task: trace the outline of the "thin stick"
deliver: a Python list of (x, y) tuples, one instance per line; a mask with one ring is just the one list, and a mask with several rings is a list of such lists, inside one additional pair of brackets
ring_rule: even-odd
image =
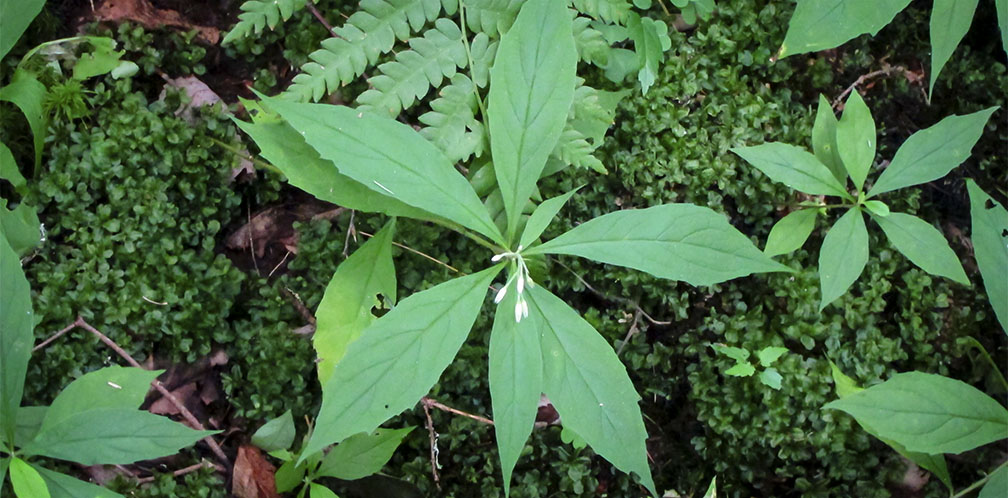
[(896, 70), (906, 71), (906, 68), (899, 66), (891, 66), (885, 63), (882, 69), (862, 75), (839, 95), (832, 103), (832, 108), (837, 109), (847, 96), (859, 86), (866, 82), (867, 80), (882, 76), (886, 76), (898, 71)]
[(433, 407), (451, 413), (469, 418), (488, 425), (494, 425), (493, 421), (487, 418), (477, 415), (468, 413), (445, 405), (431, 398), (425, 396), (421, 399), (421, 403), (426, 407)]
[(316, 8), (313, 3), (314, 2), (308, 1), (306, 6), (321, 24), (330, 32), (332, 36), (338, 38), (342, 38), (327, 21)]
[(623, 341), (617, 350), (617, 355), (621, 354), (622, 351), (633, 336), (639, 332), (639, 322), (643, 312), (638, 308), (635, 312), (631, 325)]
[(355, 243), (357, 241), (356, 232), (354, 221), (355, 215), (355, 210), (350, 210), (350, 217), (347, 232), (344, 243), (343, 254), (345, 260), (349, 255), (349, 248), (350, 238), (353, 237)]
[[(50, 343), (70, 330), (79, 327), (93, 334), (102, 342), (114, 351), (132, 366), (138, 368), (143, 368), (132, 356), (113, 341), (88, 323), (79, 315), (74, 323), (66, 328), (56, 333), (49, 339), (32, 350), (34, 351)], [(155, 379), (151, 384), (160, 394), (171, 402), (187, 422), (197, 430), (206, 431), (204, 427), (195, 417), (159, 380)], [(218, 458), (226, 464), (230, 465), (229, 460), (217, 442), (212, 437), (208, 436), (203, 439)]]
[[(466, 274), (454, 267), (434, 257), (417, 250), (396, 242), (392, 242), (393, 245), (425, 258), (433, 262), (437, 263), (454, 272), (466, 275)], [(373, 237), (373, 234), (358, 230), (359, 233), (369, 238)]]
[[(201, 462), (172, 472), (173, 477), (178, 477), (195, 472), (204, 468), (211, 468), (223, 473), (227, 471), (208, 461), (203, 461)], [(148, 476), (150, 477), (137, 478), (136, 481), (139, 484), (143, 484), (152, 482), (157, 478), (154, 476)]]
[(429, 435), (430, 447), (430, 457), (432, 474), (435, 484), (439, 491), (441, 490), (437, 468), (438, 450), (437, 448), (438, 436), (433, 427), (433, 422), (430, 413), (430, 407), (425, 403), (421, 403), (425, 414), (427, 427)]

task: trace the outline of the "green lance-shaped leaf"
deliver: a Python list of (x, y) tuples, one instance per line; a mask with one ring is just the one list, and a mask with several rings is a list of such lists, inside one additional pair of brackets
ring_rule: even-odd
[(410, 296), (362, 332), (360, 339), (351, 343), (344, 358), (337, 364), (328, 382), (323, 388), (323, 398), (314, 433), (303, 452), (301, 460), (331, 444), (357, 433), (373, 431), (380, 423), (412, 406), (431, 388), (454, 357), (472, 327), (493, 277), (501, 270), (501, 264), (481, 272), (449, 281)]
[(26, 372), (33, 342), (33, 334), (34, 318), (31, 303), (29, 286), (17, 255), (10, 246), (4, 236), (0, 232), (0, 359), (0, 431), (3, 435), (0, 439), (7, 441), (13, 441), (18, 409), (21, 401)]
[(323, 158), (335, 164), (339, 172), (353, 179), (370, 189), (478, 232), (501, 244), (503, 239), (470, 184), (453, 166), (441, 151), (409, 126), (391, 119), (374, 116), (343, 106), (297, 103), (270, 98), (266, 105), (289, 123)]
[(46, 134), (46, 122), (43, 105), (48, 92), (45, 86), (31, 73), (22, 69), (16, 69), (10, 83), (0, 89), (0, 101), (7, 101), (16, 105), (24, 115), (32, 131), (35, 155), (34, 167), (37, 170), (41, 162), (41, 158), (44, 141)]
[(829, 195), (846, 197), (847, 194), (842, 183), (836, 179), (828, 167), (821, 162), (813, 155), (801, 148), (789, 144), (772, 142), (750, 147), (738, 147), (730, 149), (772, 179), (800, 191), (814, 195)]
[(931, 69), (929, 89), (929, 100), (933, 92), (935, 82), (939, 74), (969, 29), (979, 0), (934, 0), (930, 21), (931, 61)]
[(32, 466), (41, 476), (47, 485), (51, 498), (123, 498), (121, 495), (105, 488), (61, 473), (50, 470), (40, 466)]
[(1008, 411), (992, 398), (972, 386), (957, 380), (937, 375), (918, 372), (908, 372), (895, 375), (887, 381), (841, 399), (828, 403), (825, 408), (840, 410), (852, 415), (858, 422), (870, 427), (882, 437), (892, 440), (911, 451), (933, 454), (964, 452), (985, 444), (1004, 439), (1008, 433)]
[(847, 101), (842, 115), (837, 125), (837, 140), (838, 152), (849, 176), (859, 191), (862, 189), (873, 162), (876, 151), (876, 133), (875, 124), (870, 111), (857, 91), (853, 91)]
[(824, 96), (820, 95), (816, 117), (812, 132), (812, 141), (814, 154), (831, 172), (841, 185), (845, 185), (847, 176), (837, 148), (836, 130), (838, 122), (830, 104)]
[(0, 0), (0, 12), (8, 13), (0, 19), (0, 58), (4, 57), (15, 44), (33, 20), (41, 12), (46, 0)]
[(1003, 464), (995, 470), (979, 493), (978, 498), (999, 498), (1003, 497), (1006, 490), (1008, 490), (1008, 466)]
[(520, 239), (520, 244), (524, 247), (528, 247), (532, 245), (546, 229), (573, 194), (582, 187), (579, 187), (564, 194), (547, 200), (541, 203), (532, 213), (526, 223), (526, 225)]
[(322, 461), (315, 474), (319, 476), (324, 476), (347, 480), (359, 479), (379, 472), (392, 456), (404, 437), (412, 431), (412, 427), (400, 429), (378, 429), (371, 433), (362, 433), (351, 436), (332, 449)]
[(110, 366), (84, 375), (72, 382), (59, 393), (45, 413), (40, 432), (45, 432), (82, 411), (109, 408), (135, 410), (142, 404), (153, 382), (162, 371), (150, 371), (138, 368), (114, 366)]
[(358, 338), (362, 332), (377, 319), (372, 313), (373, 306), (381, 306), (379, 295), (383, 296), (390, 305), (394, 305), (396, 298), (396, 276), (391, 250), (395, 224), (393, 220), (338, 266), (327, 288), (316, 313), (317, 323), (313, 341), (319, 360), (317, 366), (320, 383), (325, 386), (336, 364), (344, 355), (349, 344)]
[(9, 468), (11, 485), (16, 496), (27, 498), (50, 498), (50, 494), (44, 480), (34, 468), (26, 462), (14, 456), (10, 461)]
[(661, 278), (684, 281), (697, 286), (710, 285), (753, 273), (791, 270), (761, 253), (748, 238), (730, 225), (724, 216), (707, 208), (688, 204), (666, 204), (645, 209), (616, 211), (588, 221), (541, 245), (525, 251), (528, 255), (544, 253), (573, 255), (644, 271)]
[(254, 123), (235, 120), (236, 124), (257, 143), (260, 149), (260, 155), (274, 165), (286, 176), (289, 183), (311, 194), (319, 199), (352, 209), (367, 212), (378, 212), (393, 216), (402, 216), (420, 219), (435, 218), (432, 214), (404, 203), (390, 196), (385, 192), (376, 192), (340, 172), (332, 161), (322, 159), (316, 151), (304, 141), (303, 137), (286, 122), (274, 120), (263, 119)]
[(999, 107), (992, 107), (978, 112), (962, 116), (948, 116), (929, 128), (914, 133), (900, 147), (889, 164), (868, 193), (869, 197), (908, 186), (929, 182), (942, 177), (969, 157), (972, 148), (980, 137), (989, 118)]
[(658, 497), (647, 462), (645, 441), (647, 436), (638, 404), (640, 398), (614, 350), (587, 321), (560, 299), (539, 285), (526, 290), (531, 317), (534, 312), (540, 314), (543, 318), (539, 335), (542, 349), (545, 392), (558, 412), (564, 425), (569, 427), (589, 444), (593, 450), (622, 471), (636, 473), (645, 487)]
[(925, 221), (914, 216), (902, 213), (891, 213), (887, 216), (871, 216), (882, 229), (893, 246), (919, 267), (931, 274), (945, 277), (964, 285), (969, 285), (969, 281), (957, 257), (950, 247), (940, 231)]
[(8, 181), (12, 184), (14, 188), (19, 190), (27, 183), (19, 169), (11, 151), (5, 144), (0, 143), (0, 178)]
[(517, 292), (512, 288), (507, 291), (497, 308), (494, 320), (489, 346), (489, 379), (494, 421), (494, 429), (500, 456), (503, 477), (505, 496), (509, 494), (512, 472), (533, 429), (538, 409), (538, 403), (543, 390), (543, 362), (539, 338), (544, 319), (537, 308), (530, 306), (529, 315), (517, 323), (513, 310), (518, 302)]
[(890, 23), (895, 16), (909, 4), (911, 0), (801, 0), (796, 7), (780, 50), (780, 57), (822, 50), (836, 47), (853, 38), (869, 32), (874, 36), (880, 29)]
[(109, 464), (126, 464), (171, 455), (205, 437), (215, 433), (211, 431), (196, 431), (162, 416), (135, 409), (113, 408), (101, 408), (78, 412), (49, 427), (45, 427), (22, 449), (23, 453), (73, 461), (86, 465)]
[(507, 238), (513, 237), (522, 212), (538, 181), (548, 156), (559, 140), (572, 102), (575, 83), (575, 71), (578, 58), (571, 27), (572, 19), (565, 3), (552, 0), (531, 0), (523, 5), (514, 24), (502, 38), (490, 76), (491, 83), (488, 98), (488, 115), (491, 149), (497, 181), (503, 196), (508, 219)]
[[(951, 490), (953, 489), (950, 475), (944, 457), (939, 454), (934, 455), (925, 453), (908, 451), (905, 447), (894, 441), (880, 436), (878, 432), (867, 425), (862, 421), (858, 421), (865, 431), (888, 445), (901, 455), (916, 463), (921, 467), (933, 473)], [(836, 392), (839, 398), (845, 398), (850, 395), (865, 390), (852, 379), (845, 374), (834, 364), (830, 362)]]
[[(22, 406), (18, 408), (17, 419), (14, 435), (14, 446), (19, 447), (24, 445), (28, 442), (33, 439), (40, 429), (49, 406)], [(1, 443), (4, 438), (0, 438)]]
[(1008, 335), (1008, 281), (1005, 277), (1008, 273), (1008, 211), (984, 192), (972, 179), (966, 179), (971, 203), (972, 241), (977, 265), (983, 278), (983, 283), (992, 307), (1004, 331)]
[(790, 213), (776, 223), (770, 231), (764, 251), (765, 256), (771, 257), (792, 252), (802, 247), (815, 228), (815, 221), (818, 213), (818, 209), (800, 209)]
[(280, 416), (267, 422), (254, 433), (251, 440), (252, 444), (267, 452), (285, 450), (291, 447), (296, 435), (296, 429), (291, 411), (288, 410)]
[(868, 259), (868, 234), (861, 211), (857, 207), (847, 211), (830, 229), (825, 237), (820, 251), (819, 268), (821, 295), (820, 311), (847, 291), (860, 275)]
[[(995, 0), (997, 18), (1001, 34), (1003, 51), (1008, 52), (1008, 0)], [(1008, 474), (1008, 472), (1004, 472), (1001, 474)]]

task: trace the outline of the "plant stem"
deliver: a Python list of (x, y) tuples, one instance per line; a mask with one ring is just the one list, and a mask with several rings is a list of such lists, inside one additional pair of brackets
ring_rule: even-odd
[[(472, 56), (468, 39), (466, 21), (464, 0), (459, 0), (459, 10), (462, 35), (462, 39), (467, 58), (469, 68), (471, 73), (474, 66), (474, 60)], [(478, 106), (484, 119), (487, 119), (488, 115), (483, 100), (480, 95), (478, 87), (474, 83), (473, 87), (473, 91), (475, 95)]]
[(989, 473), (984, 477), (957, 493), (950, 495), (951, 498), (960, 498), (965, 495), (982, 486), (996, 473), (1000, 470), (1008, 465), (1008, 461), (1006, 461)]
[(999, 369), (996, 363), (992, 359), (986, 349), (982, 345), (981, 343), (971, 336), (964, 338), (969, 344), (971, 346), (979, 351), (989, 364), (1006, 391), (1008, 391), (1008, 381)]
[(216, 138), (211, 138), (212, 141), (219, 146), (231, 152), (240, 158), (248, 160), (254, 164), (264, 169), (267, 169), (277, 173), (283, 175), (282, 171), (275, 166), (269, 163), (238, 149), (232, 145), (224, 142)]

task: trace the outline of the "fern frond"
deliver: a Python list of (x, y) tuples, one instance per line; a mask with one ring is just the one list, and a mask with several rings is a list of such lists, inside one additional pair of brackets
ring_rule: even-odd
[(467, 25), (472, 32), (482, 32), (493, 35), (501, 35), (507, 31), (513, 23), (521, 7), (525, 0), (465, 0), (464, 2)]
[(476, 87), (472, 80), (460, 73), (452, 77), (450, 84), (441, 89), (439, 97), (430, 102), (431, 110), (419, 117), (419, 121), (427, 126), (420, 130), (421, 135), (441, 149), (452, 162), (466, 161), (473, 155), (481, 157), (486, 147), (486, 137), (483, 124), (475, 118), (478, 105), (476, 94)]
[(595, 65), (598, 67), (605, 67), (608, 63), (608, 58), (611, 48), (608, 42), (602, 32), (590, 27), (591, 22), (588, 18), (582, 17), (575, 17), (573, 24), (573, 29), (576, 47), (581, 60)]
[(550, 155), (558, 159), (563, 163), (564, 167), (557, 170), (558, 171), (566, 168), (566, 166), (572, 165), (583, 168), (590, 168), (605, 175), (607, 171), (601, 161), (592, 154), (598, 146), (590, 144), (587, 140), (586, 136), (576, 129), (568, 127), (562, 133), (559, 141)]
[(470, 43), (470, 54), (472, 58), (472, 64), (469, 71), (473, 81), (479, 88), (485, 88), (489, 82), (489, 72), (494, 62), (498, 43), (497, 39), (492, 41), (486, 33), (478, 33)]
[(443, 4), (450, 8), (453, 0), (375, 0), (362, 0), (358, 11), (349, 17), (344, 25), (333, 29), (338, 36), (322, 41), (322, 48), (309, 55), (311, 61), (302, 66), (302, 73), (295, 77), (292, 84), (283, 94), (300, 100), (317, 100), (360, 76), (368, 65), (375, 64), (380, 56), (391, 51), (397, 38), (404, 41), (429, 22), (439, 18)]
[(436, 20), (435, 28), (426, 31), (422, 37), (409, 39), (410, 50), (399, 52), (394, 61), (384, 63), (379, 66), (380, 74), (369, 79), (372, 87), (357, 98), (358, 108), (380, 114), (384, 113), (392, 117), (398, 115), (400, 111), (426, 95), (431, 87), (440, 87), (444, 77), (454, 77), (457, 68), (466, 67), (468, 62), (460, 28), (453, 22), (444, 18)]
[(307, 0), (248, 0), (240, 6), (241, 13), (238, 17), (239, 21), (228, 33), (222, 41), (222, 46), (236, 39), (243, 38), (252, 33), (261, 33), (264, 27), (269, 27), (272, 31), (281, 20), (286, 21), (295, 13), (305, 7)]
[(631, 10), (631, 4), (625, 0), (573, 0), (573, 5), (576, 10), (593, 18), (607, 22), (624, 25)]

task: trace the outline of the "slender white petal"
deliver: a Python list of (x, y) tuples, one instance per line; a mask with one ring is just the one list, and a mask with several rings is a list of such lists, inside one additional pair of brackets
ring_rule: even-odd
[(529, 313), (528, 309), (528, 305), (526, 300), (522, 299), (521, 301), (522, 311), (522, 316), (527, 318)]
[(520, 296), (523, 293), (525, 285), (525, 278), (523, 272), (519, 269), (517, 280), (517, 291)]
[(494, 255), (491, 259), (492, 262), (497, 262), (504, 258), (505, 254), (503, 252), (502, 254), (498, 254)]
[(515, 310), (515, 321), (520, 323), (523, 314), (522, 313), (523, 308), (522, 307), (522, 302), (520, 299), (517, 303), (516, 301)]

